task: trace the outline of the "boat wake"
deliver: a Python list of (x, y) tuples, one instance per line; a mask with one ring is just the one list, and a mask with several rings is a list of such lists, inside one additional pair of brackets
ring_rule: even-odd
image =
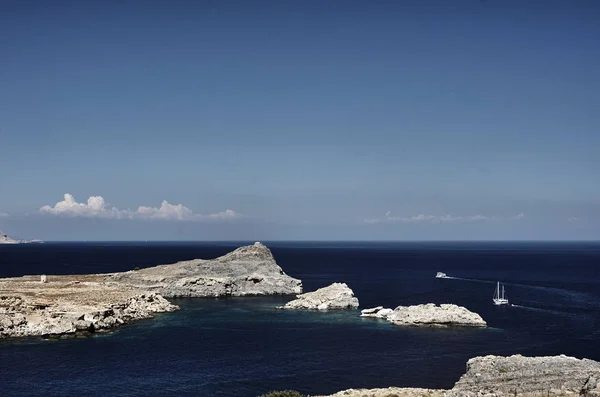
[(496, 281), (492, 281), (477, 279), (465, 278), (449, 276), (444, 276), (446, 277), (440, 277), (446, 279), (450, 279), (475, 282), (483, 283), (487, 283), (494, 284), (495, 282)]
[[(530, 290), (528, 294), (527, 300), (531, 300), (531, 294), (533, 291), (539, 299), (542, 299), (539, 294), (544, 294), (541, 296), (546, 296), (545, 301), (550, 302), (555, 306), (567, 306), (575, 309), (579, 312), (583, 311), (585, 312), (589, 311), (596, 312), (600, 306), (600, 298), (591, 294), (586, 292), (572, 290), (547, 286), (519, 283), (503, 282), (502, 284), (506, 286), (515, 287), (519, 289)], [(490, 280), (467, 278), (450, 276), (446, 276), (442, 278), (454, 280), (490, 284), (495, 284), (498, 282)], [(541, 311), (551, 313), (559, 314), (571, 313), (566, 311), (547, 309), (531, 306), (509, 305), (525, 309)]]
[(560, 311), (529, 306), (514, 304), (510, 304), (511, 307), (539, 312), (541, 312), (555, 314), (561, 315), (570, 314), (569, 312), (564, 311)]

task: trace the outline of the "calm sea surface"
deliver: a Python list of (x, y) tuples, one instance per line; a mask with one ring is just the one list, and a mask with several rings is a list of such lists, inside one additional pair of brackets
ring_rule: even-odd
[[(0, 342), (0, 396), (204, 396), (253, 397), (273, 389), (295, 389), (309, 394), (328, 393), (348, 388), (398, 386), (450, 388), (464, 371), (466, 360), (477, 355), (496, 354), (550, 355), (563, 354), (600, 360), (600, 243), (286, 243), (267, 243), (286, 273), (303, 281), (306, 292), (337, 281), (347, 283), (354, 291), (363, 308), (381, 305), (388, 307), (431, 302), (459, 304), (478, 313), (489, 323), (489, 329), (425, 329), (396, 327), (382, 321), (359, 318), (357, 310), (331, 313), (277, 311), (273, 308), (291, 297), (174, 300), (183, 310), (125, 326), (110, 334), (74, 340), (48, 341), (37, 339)], [(0, 246), (0, 278), (34, 274), (62, 274), (115, 272), (196, 258), (216, 258), (243, 243), (48, 243), (30, 245)], [(496, 280), (504, 282), (512, 307), (495, 307), (491, 302)], [(435, 272), (442, 271), (457, 279), (435, 279)]]

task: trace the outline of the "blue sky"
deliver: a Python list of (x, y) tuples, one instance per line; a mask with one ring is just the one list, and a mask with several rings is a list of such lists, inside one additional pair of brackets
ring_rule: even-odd
[(1, 2), (0, 11), (0, 168), (0, 230), (19, 237), (59, 240), (222, 239), (395, 240), (496, 239), (600, 239), (600, 5), (595, 1), (345, 1), (336, 1), (102, 2)]

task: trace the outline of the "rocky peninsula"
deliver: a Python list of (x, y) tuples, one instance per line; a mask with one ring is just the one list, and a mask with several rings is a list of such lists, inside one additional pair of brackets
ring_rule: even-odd
[(12, 238), (4, 233), (0, 231), (0, 244), (13, 244), (34, 243), (42, 243), (42, 241), (40, 240), (17, 240)]
[(464, 307), (451, 304), (442, 304), (438, 306), (433, 303), (409, 306), (398, 306), (394, 310), (380, 306), (375, 308), (361, 310), (361, 317), (372, 317), (386, 320), (396, 325), (403, 326), (458, 327), (486, 327), (487, 323), (483, 320), (479, 314), (470, 311)]
[(164, 297), (209, 297), (290, 294), (296, 294), (302, 291), (301, 281), (286, 275), (276, 262), (270, 250), (261, 243), (256, 244), (239, 248), (228, 254), (212, 260), (194, 260), (121, 273), (56, 276), (39, 275), (0, 279), (0, 338), (32, 336), (64, 336), (108, 330), (134, 320), (152, 317), (155, 313), (175, 311), (179, 308)]
[(17, 244), (21, 241), (13, 239), (7, 235), (0, 231), (0, 244)]
[(467, 371), (450, 390), (440, 390), (409, 388), (364, 389), (352, 389), (339, 392), (328, 397), (443, 397), (539, 397), (544, 396), (583, 397), (600, 397), (600, 363), (592, 360), (569, 357), (563, 355), (548, 357), (526, 357), (519, 355), (505, 357), (492, 355), (470, 359), (467, 363)]
[(264, 245), (258, 242), (253, 245), (241, 247), (221, 257), (211, 260), (198, 259), (153, 267), (140, 270), (106, 275), (105, 281), (140, 289), (155, 292), (165, 297), (209, 297), (275, 295), (287, 295), (298, 294), (302, 292), (302, 282), (285, 274), (283, 270), (276, 262), (270, 250)]
[(318, 290), (302, 294), (296, 296), (297, 299), (291, 301), (280, 307), (281, 309), (312, 310), (332, 310), (355, 309), (359, 307), (359, 301), (354, 295), (353, 291), (344, 283), (334, 283), (328, 286), (318, 289)]

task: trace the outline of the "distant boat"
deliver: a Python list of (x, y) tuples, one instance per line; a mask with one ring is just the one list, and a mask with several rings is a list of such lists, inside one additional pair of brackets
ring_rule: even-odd
[(437, 278), (448, 278), (448, 277), (445, 273), (441, 272), (437, 272), (436, 277)]
[(501, 289), (500, 287), (500, 283), (498, 281), (496, 289), (494, 293), (493, 302), (496, 305), (507, 305), (509, 302), (507, 298), (506, 298), (504, 286), (503, 284)]

